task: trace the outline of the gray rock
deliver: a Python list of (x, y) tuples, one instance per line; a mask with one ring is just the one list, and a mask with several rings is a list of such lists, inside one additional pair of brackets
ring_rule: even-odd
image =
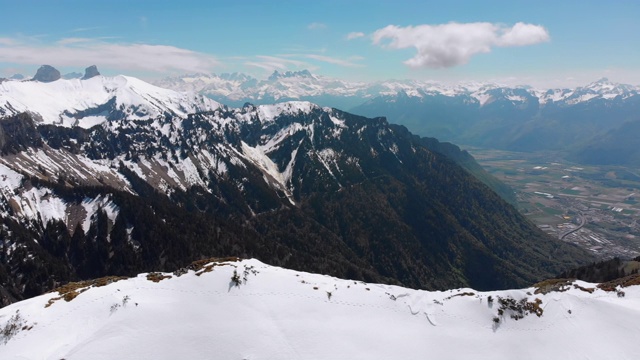
[(76, 72), (72, 72), (67, 74), (66, 74), (61, 77), (64, 79), (78, 79), (82, 77), (83, 75), (80, 73)]
[(33, 78), (34, 81), (45, 82), (52, 82), (60, 79), (61, 75), (59, 71), (53, 67), (49, 65), (42, 65), (37, 71), (36, 75)]
[(85, 69), (85, 74), (82, 78), (82, 80), (84, 80), (92, 78), (100, 75), (100, 72), (98, 70), (96, 65), (91, 65)]

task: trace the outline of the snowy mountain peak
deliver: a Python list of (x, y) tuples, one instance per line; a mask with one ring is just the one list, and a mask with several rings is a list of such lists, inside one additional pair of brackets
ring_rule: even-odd
[[(198, 82), (190, 76), (160, 80), (157, 85), (178, 90), (187, 90), (199, 92), (227, 105), (239, 107), (246, 102), (257, 104), (265, 104), (290, 100), (308, 100), (322, 105), (346, 109), (354, 108), (378, 97), (388, 97), (391, 102), (395, 96), (414, 98), (426, 98), (435, 96), (458, 97), (465, 98), (482, 106), (501, 100), (511, 101), (516, 107), (525, 103), (532, 104), (536, 102), (541, 106), (552, 104), (567, 106), (596, 99), (610, 100), (619, 95), (625, 98), (639, 93), (640, 88), (629, 85), (615, 84), (604, 78), (586, 86), (573, 89), (538, 89), (527, 86), (508, 86), (495, 83), (477, 82), (470, 82), (448, 85), (432, 81), (414, 80), (391, 80), (368, 83), (362, 82), (352, 82), (315, 75), (307, 70), (282, 72), (275, 70), (265, 81), (249, 77), (245, 81), (239, 76), (234, 76), (232, 80), (223, 76), (207, 75), (207, 80)], [(495, 92), (494, 89), (503, 89), (504, 94)], [(507, 95), (516, 92), (520, 95)]]
[(166, 114), (185, 117), (189, 114), (202, 111), (209, 111), (220, 107), (219, 103), (198, 94), (177, 92), (152, 85), (134, 77), (124, 76), (107, 77), (99, 75), (91, 67), (86, 70), (90, 78), (84, 79), (60, 79), (49, 82), (27, 81), (5, 81), (0, 84), (0, 116), (8, 116), (27, 111), (37, 115), (43, 123), (67, 126), (79, 126), (87, 128), (109, 120), (128, 119), (145, 119), (158, 117)]
[(291, 101), (287, 102), (279, 103), (271, 105), (261, 105), (257, 107), (257, 112), (259, 117), (262, 122), (269, 122), (284, 115), (289, 115), (308, 114), (315, 110), (320, 108), (319, 106), (307, 101)]
[(292, 72), (293, 71), (287, 71), (283, 73), (278, 72), (280, 71), (275, 70), (272, 74), (272, 75), (269, 76), (268, 81), (277, 81), (278, 79), (289, 78), (314, 78), (314, 76), (307, 70), (296, 71)]

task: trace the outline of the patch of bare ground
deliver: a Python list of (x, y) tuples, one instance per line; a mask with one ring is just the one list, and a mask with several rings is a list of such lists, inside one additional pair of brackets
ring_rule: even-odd
[(120, 276), (110, 276), (96, 279), (77, 282), (71, 282), (55, 289), (49, 292), (57, 292), (60, 296), (50, 299), (44, 307), (48, 307), (57, 301), (63, 299), (68, 302), (72, 300), (82, 293), (93, 287), (102, 287), (121, 280), (128, 279), (128, 277)]

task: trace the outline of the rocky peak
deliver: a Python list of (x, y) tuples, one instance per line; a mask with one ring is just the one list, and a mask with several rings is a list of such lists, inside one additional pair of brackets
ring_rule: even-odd
[(60, 79), (61, 75), (59, 71), (53, 67), (49, 65), (42, 65), (37, 71), (33, 79), (34, 81), (45, 82), (52, 82)]
[(85, 69), (85, 73), (83, 77), (82, 76), (82, 80), (86, 80), (100, 75), (100, 73), (98, 70), (96, 65), (91, 65)]
[(70, 72), (72, 73), (68, 73), (62, 76), (62, 78), (67, 80), (72, 79), (78, 79), (82, 77), (82, 74), (77, 72)]

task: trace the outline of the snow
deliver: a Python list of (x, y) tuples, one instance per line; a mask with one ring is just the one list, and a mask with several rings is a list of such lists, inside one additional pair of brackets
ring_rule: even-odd
[[(498, 359), (631, 359), (637, 356), (636, 342), (640, 335), (640, 286), (624, 288), (625, 297), (597, 289), (591, 294), (571, 286), (568, 291), (528, 295), (535, 289), (477, 292), (470, 289), (430, 292), (335, 278), (272, 267), (255, 260), (245, 260), (241, 262), (223, 263), (198, 276), (193, 271), (155, 283), (147, 280), (145, 274), (105, 286), (91, 288), (68, 303), (61, 299), (46, 307), (47, 302), (58, 294), (47, 294), (0, 309), (0, 328), (4, 326), (18, 313), (21, 325), (32, 329), (20, 331), (0, 346), (2, 359), (100, 360), (105, 359), (244, 359)], [(530, 300), (541, 299), (542, 317), (531, 314), (517, 321), (505, 315), (498, 326), (494, 326), (498, 297)], [(237, 287), (231, 280), (234, 270), (245, 280)], [(579, 286), (588, 288), (594, 285), (576, 281)], [(493, 304), (488, 303), (488, 295), (494, 299)]]
[(473, 98), (477, 99), (481, 107), (488, 103), (492, 98), (493, 97), (489, 94), (483, 93), (475, 93), (471, 95)]
[(33, 188), (28, 191), (24, 191), (20, 195), (16, 195), (14, 198), (20, 205), (20, 216), (33, 220), (41, 220), (43, 224), (47, 224), (50, 221), (54, 221), (58, 220), (65, 221), (67, 205), (63, 200), (51, 194), (51, 190), (47, 188)]
[(288, 102), (279, 103), (271, 105), (262, 105), (258, 106), (257, 111), (259, 118), (263, 123), (272, 121), (279, 116), (288, 115), (308, 114), (315, 109), (319, 109), (320, 108), (316, 105), (306, 101), (290, 101)]
[(12, 190), (18, 188), (22, 182), (23, 176), (1, 163), (0, 164), (0, 187), (4, 189), (8, 188)]
[(95, 198), (85, 198), (81, 205), (84, 207), (86, 214), (84, 221), (82, 223), (83, 232), (87, 233), (90, 227), (92, 219), (96, 213), (100, 210), (104, 211), (111, 223), (115, 223), (115, 221), (119, 212), (119, 207), (111, 201), (109, 196), (103, 197), (104, 196), (99, 196)]
[[(259, 148), (253, 148), (243, 141), (241, 143), (242, 153), (238, 154), (250, 161), (263, 173), (265, 181), (272, 186), (283, 191), (292, 205), (295, 205), (292, 195), (287, 186), (288, 176), (291, 176), (293, 163), (296, 160), (292, 157), (286, 169), (282, 172), (280, 172), (278, 166)], [(291, 155), (295, 156), (297, 150)]]
[(483, 106), (495, 98), (488, 93), (492, 90), (502, 89), (506, 99), (518, 103), (526, 101), (526, 97), (519, 95), (513, 95), (512, 89), (521, 89), (538, 99), (541, 105), (572, 100), (568, 105), (591, 100), (588, 96), (573, 98), (574, 94), (594, 94), (605, 99), (613, 99), (620, 94), (624, 98), (640, 92), (640, 87), (622, 84), (616, 84), (604, 79), (573, 89), (556, 89), (542, 90), (524, 86), (511, 87), (493, 83), (471, 82), (462, 82), (455, 84), (443, 84), (435, 81), (407, 80), (390, 80), (370, 83), (360, 82), (349, 82), (311, 74), (306, 71), (284, 74), (276, 74), (265, 80), (259, 80), (247, 75), (239, 74), (232, 76), (219, 76), (212, 74), (199, 74), (161, 80), (156, 84), (181, 91), (188, 90), (202, 93), (222, 100), (255, 102), (259, 103), (324, 96), (351, 98), (361, 102), (381, 96), (388, 97), (387, 101), (395, 102), (399, 94), (421, 99), (427, 96), (445, 96), (449, 97), (468, 96), (477, 100)]
[[(62, 79), (48, 83), (33, 81), (5, 81), (0, 84), (0, 108), (4, 108), (9, 115), (27, 111), (38, 114), (44, 123), (61, 125), (67, 127), (76, 125), (86, 128), (105, 122), (111, 114), (107, 110), (95, 115), (98, 108), (113, 101), (116, 109), (123, 111), (127, 119), (139, 119), (154, 118), (167, 112), (184, 117), (190, 113), (213, 110), (220, 107), (219, 103), (194, 93), (186, 93), (160, 88), (133, 77), (119, 75), (114, 77), (97, 76), (87, 80), (75, 79), (66, 80)], [(90, 109), (90, 114), (81, 113)]]

